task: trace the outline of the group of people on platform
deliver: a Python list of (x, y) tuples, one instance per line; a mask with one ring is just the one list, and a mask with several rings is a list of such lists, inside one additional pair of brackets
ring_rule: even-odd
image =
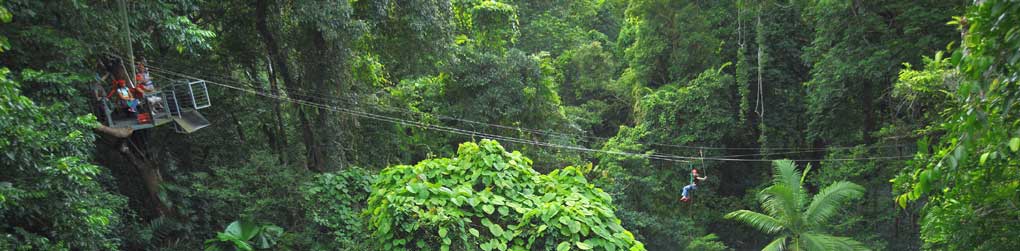
[(147, 122), (150, 116), (138, 116), (144, 112), (157, 111), (162, 111), (163, 107), (162, 97), (159, 95), (146, 95), (158, 92), (143, 61), (139, 61), (136, 65), (136, 71), (133, 82), (123, 77), (129, 75), (122, 66), (119, 61), (113, 60), (105, 64), (106, 74), (99, 79), (102, 81), (109, 81), (111, 85), (108, 93), (104, 96), (96, 97), (99, 99), (105, 98), (111, 100), (115, 104), (111, 113), (118, 111), (126, 112), (127, 116), (134, 116), (138, 118), (139, 122)]

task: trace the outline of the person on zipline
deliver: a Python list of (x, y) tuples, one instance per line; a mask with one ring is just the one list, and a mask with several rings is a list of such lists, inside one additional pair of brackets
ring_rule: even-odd
[(691, 196), (694, 190), (696, 190), (699, 183), (707, 178), (707, 176), (700, 176), (697, 169), (692, 169), (691, 176), (691, 184), (688, 185), (682, 188), (682, 198), (679, 200), (682, 202), (688, 202), (691, 200)]

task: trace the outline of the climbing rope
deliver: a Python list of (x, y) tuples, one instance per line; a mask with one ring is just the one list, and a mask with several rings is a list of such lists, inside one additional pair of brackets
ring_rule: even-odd
[[(764, 60), (763, 53), (764, 35), (762, 34), (761, 13), (763, 9), (761, 6), (757, 14), (757, 20), (756, 29), (758, 30), (756, 36), (756, 42), (758, 42), (757, 51), (757, 63), (758, 67), (757, 74), (757, 87), (758, 87), (756, 104), (755, 108), (755, 112), (759, 114), (761, 124), (764, 124), (765, 104), (763, 93), (763, 86), (762, 77), (763, 65), (762, 61)], [(760, 105), (760, 111), (759, 108), (759, 103)]]

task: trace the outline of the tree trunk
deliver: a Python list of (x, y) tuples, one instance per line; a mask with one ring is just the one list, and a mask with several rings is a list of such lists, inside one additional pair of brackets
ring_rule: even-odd
[(320, 150), (316, 143), (316, 138), (307, 115), (304, 108), (298, 108), (298, 114), (300, 122), (301, 120), (304, 143), (306, 147), (306, 167), (310, 170), (320, 171), (325, 171)]
[[(282, 110), (280, 100), (276, 99), (273, 105), (273, 116), (275, 120), (273, 124), (276, 133), (279, 137), (273, 137), (279, 141), (273, 142), (275, 148), (274, 149), (279, 155), (279, 159), (280, 163), (286, 165), (288, 161), (286, 152), (287, 140), (285, 127), (282, 115)], [(276, 74), (272, 65), (274, 61), (269, 57), (267, 57), (267, 68), (269, 75), (270, 88), (273, 95), (277, 97), (281, 97)]]
[(241, 145), (246, 145), (247, 140), (244, 131), (244, 129), (241, 123), (233, 114), (229, 113), (227, 113), (228, 116), (231, 120), (235, 127), (235, 130), (238, 136), (240, 146)]
[(283, 154), (283, 149), (278, 144), (277, 136), (277, 132), (274, 127), (269, 126), (265, 124), (261, 124), (261, 128), (273, 150), (277, 152), (277, 154), (281, 156), (280, 160), (282, 165), (285, 160), (282, 158)]
[(158, 167), (149, 162), (143, 157), (143, 153), (139, 146), (135, 146), (134, 152), (128, 144), (134, 135), (132, 128), (113, 128), (102, 125), (92, 129), (96, 132), (116, 138), (119, 143), (117, 147), (123, 158), (127, 159), (130, 163), (138, 172), (141, 177), (153, 210), (158, 215), (162, 216), (169, 215), (180, 218), (176, 211), (171, 207), (165, 204), (159, 197), (159, 193), (163, 180)]
[(133, 152), (128, 143), (130, 139), (126, 139), (121, 141), (119, 148), (122, 156), (132, 164), (138, 172), (141, 177), (149, 198), (154, 209), (159, 216), (171, 216), (178, 219), (182, 219), (173, 208), (166, 204), (160, 199), (159, 194), (163, 180), (160, 172), (157, 166), (141, 157), (142, 151), (136, 147)]
[[(267, 0), (258, 0), (256, 3), (256, 27), (257, 31), (262, 38), (267, 51), (269, 55), (267, 62), (267, 66), (269, 71), (269, 78), (270, 86), (274, 96), (280, 96), (276, 73), (277, 68), (288, 86), (294, 84), (285, 60), (279, 51), (279, 47), (272, 33), (267, 26), (268, 6)], [(276, 142), (277, 150), (280, 155), (280, 162), (286, 166), (288, 159), (286, 149), (288, 145), (286, 141), (286, 132), (281, 113), (282, 113), (279, 100), (276, 100), (273, 108), (273, 112), (276, 119), (275, 128), (278, 135), (275, 137), (278, 141)]]
[(876, 124), (875, 118), (874, 103), (872, 92), (872, 83), (869, 81), (861, 81), (863, 85), (862, 88), (860, 98), (860, 102), (862, 102), (862, 106), (864, 114), (863, 129), (863, 139), (865, 144), (869, 144), (873, 143), (873, 138), (871, 135), (872, 131), (875, 130)]
[(291, 76), (285, 60), (279, 52), (279, 46), (274, 37), (267, 24), (267, 17), (268, 13), (266, 0), (258, 0), (256, 8), (257, 12), (256, 27), (260, 36), (262, 37), (272, 62), (271, 63), (275, 65), (284, 79), (285, 82), (289, 84), (293, 82), (293, 80)]
[[(311, 33), (317, 59), (313, 69), (315, 70), (306, 75), (313, 76), (311, 83), (314, 89), (331, 95), (335, 95), (331, 90), (339, 89), (328, 85), (332, 82), (329, 76), (332, 76), (330, 66), (340, 65), (333, 60), (343, 60), (336, 57), (332, 57), (331, 51), (329, 47), (322, 31), (316, 28), (311, 28), (309, 34)], [(315, 147), (314, 152), (309, 153), (317, 157), (315, 162), (310, 162), (311, 169), (319, 171), (326, 171), (327, 167), (332, 162), (327, 159), (324, 149), (331, 148), (331, 138), (340, 136), (327, 121), (329, 115), (327, 110), (322, 108), (315, 108), (314, 119), (314, 129), (318, 130), (319, 137), (311, 139)]]
[(133, 128), (114, 128), (108, 127), (104, 125), (100, 125), (99, 127), (93, 128), (94, 131), (111, 136), (118, 138), (126, 138), (130, 137), (133, 133)]

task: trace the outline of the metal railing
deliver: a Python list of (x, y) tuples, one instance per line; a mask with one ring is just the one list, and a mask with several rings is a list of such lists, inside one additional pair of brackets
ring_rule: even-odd
[(211, 106), (211, 101), (208, 93), (208, 89), (205, 80), (199, 80), (197, 81), (189, 82), (187, 85), (191, 99), (193, 107), (196, 109), (201, 109), (206, 108)]

